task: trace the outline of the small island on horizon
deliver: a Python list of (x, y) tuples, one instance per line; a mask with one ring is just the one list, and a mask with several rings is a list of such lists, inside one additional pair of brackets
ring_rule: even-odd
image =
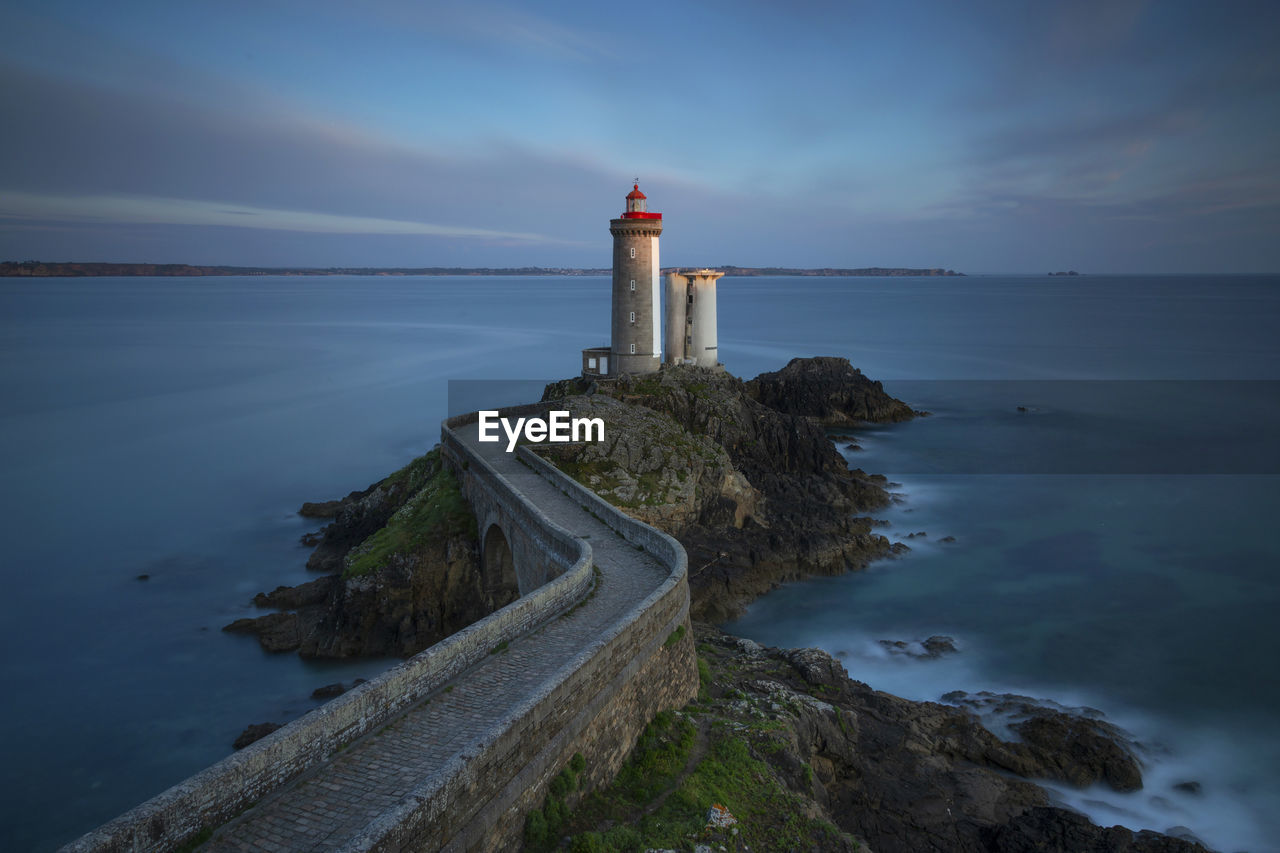
[[(29, 260), (0, 262), (0, 277), (205, 276), (336, 276), (603, 276), (611, 274), (611, 268), (531, 267), (498, 268), (480, 267), (266, 267), (176, 264), (93, 262), (48, 262)], [(899, 268), (895, 267), (831, 268), (743, 267), (731, 265), (716, 266), (728, 276), (825, 276), (829, 277), (914, 276), (962, 276), (966, 274), (943, 268)], [(692, 267), (662, 267), (662, 274)]]

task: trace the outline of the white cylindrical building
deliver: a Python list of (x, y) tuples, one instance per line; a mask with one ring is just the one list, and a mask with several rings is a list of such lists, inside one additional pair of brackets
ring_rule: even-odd
[(666, 279), (664, 330), (664, 364), (684, 364), (688, 342), (687, 314), (688, 278), (678, 273), (669, 273)]
[(713, 368), (719, 366), (716, 300), (716, 282), (724, 273), (708, 269), (702, 269), (683, 273), (667, 274), (666, 301), (664, 312), (665, 351), (664, 364), (693, 364)]

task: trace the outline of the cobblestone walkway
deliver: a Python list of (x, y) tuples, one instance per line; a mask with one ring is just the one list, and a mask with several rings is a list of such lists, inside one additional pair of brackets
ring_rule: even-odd
[(556, 669), (659, 586), (669, 571), (650, 555), (629, 545), (616, 533), (496, 444), (476, 443), (474, 424), (458, 430), (468, 444), (555, 522), (589, 541), (601, 575), (599, 591), (583, 606), (511, 642), (507, 652), (488, 657), (440, 691), (405, 712), (381, 730), (368, 735), (264, 798), (254, 808), (220, 828), (201, 850), (222, 851), (333, 851), (403, 800), (409, 792), (456, 755), (468, 751), (500, 719), (505, 708), (523, 695), (532, 694)]

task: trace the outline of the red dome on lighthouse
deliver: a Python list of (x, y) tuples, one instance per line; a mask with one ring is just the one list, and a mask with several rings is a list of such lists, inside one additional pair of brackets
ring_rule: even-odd
[(638, 189), (638, 181), (633, 185), (633, 189), (626, 197), (626, 209), (621, 218), (626, 219), (662, 219), (662, 214), (647, 212), (646, 196)]

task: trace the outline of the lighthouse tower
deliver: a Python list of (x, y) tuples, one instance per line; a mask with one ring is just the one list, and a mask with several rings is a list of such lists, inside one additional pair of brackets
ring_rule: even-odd
[(659, 370), (661, 358), (661, 324), (657, 314), (660, 303), (659, 237), (663, 229), (662, 214), (647, 211), (646, 196), (638, 189), (638, 181), (626, 198), (626, 209), (620, 218), (610, 220), (610, 231), (613, 236), (611, 351), (608, 371), (610, 375), (651, 373)]

